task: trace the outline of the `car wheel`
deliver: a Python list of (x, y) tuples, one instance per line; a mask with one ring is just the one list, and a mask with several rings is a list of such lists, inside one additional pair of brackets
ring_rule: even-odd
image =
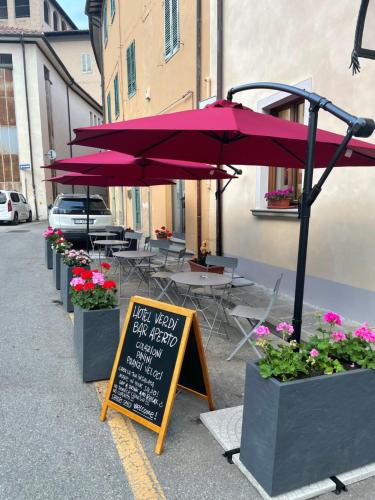
[(15, 212), (13, 220), (13, 224), (16, 225), (18, 225), (19, 221), (18, 213), (16, 212)]
[(32, 213), (30, 210), (29, 215), (29, 216), (26, 220), (26, 222), (30, 223), (31, 221), (32, 223)]

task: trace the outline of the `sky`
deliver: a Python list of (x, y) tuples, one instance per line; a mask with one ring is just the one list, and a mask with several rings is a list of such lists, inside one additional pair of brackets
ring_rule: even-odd
[(74, 22), (80, 29), (88, 29), (88, 19), (84, 12), (86, 0), (57, 0), (60, 5)]

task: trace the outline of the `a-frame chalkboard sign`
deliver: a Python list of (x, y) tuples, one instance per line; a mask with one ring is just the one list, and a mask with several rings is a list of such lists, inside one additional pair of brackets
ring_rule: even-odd
[(113, 408), (159, 434), (154, 452), (161, 454), (177, 388), (180, 388), (208, 401), (210, 410), (214, 409), (206, 362), (202, 342), (199, 324), (196, 311), (137, 296), (131, 298), (121, 336), (111, 376), (102, 408), (100, 419), (104, 422), (108, 408)]

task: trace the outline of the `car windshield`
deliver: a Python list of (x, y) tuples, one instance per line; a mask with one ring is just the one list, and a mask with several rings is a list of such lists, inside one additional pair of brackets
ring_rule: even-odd
[(0, 204), (5, 204), (7, 199), (6, 194), (4, 192), (0, 191)]
[[(59, 213), (64, 214), (81, 214), (86, 213), (86, 198), (63, 198), (59, 200), (58, 205)], [(90, 199), (89, 210), (91, 214), (102, 215), (107, 215), (111, 212), (107, 209), (103, 200), (97, 199)]]

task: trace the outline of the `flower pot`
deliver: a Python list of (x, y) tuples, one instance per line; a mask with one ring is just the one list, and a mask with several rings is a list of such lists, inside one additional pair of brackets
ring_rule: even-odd
[(75, 305), (74, 308), (74, 341), (75, 351), (83, 381), (86, 382), (109, 379), (110, 377), (119, 341), (120, 333), (120, 311), (118, 307), (112, 309), (90, 310), (85, 310)]
[(200, 264), (195, 260), (193, 259), (188, 261), (190, 268), (192, 272), (206, 272), (210, 273), (223, 274), (224, 270), (224, 266), (205, 266), (201, 264)]
[(53, 274), (55, 285), (57, 290), (60, 290), (60, 286), (61, 268), (60, 262), (61, 260), (62, 254), (55, 251), (53, 251)]
[(47, 269), (51, 270), (53, 267), (53, 254), (50, 240), (46, 238), (45, 239), (45, 262)]
[(373, 430), (373, 419), (375, 404), (375, 371), (366, 369), (354, 370), (337, 374), (320, 376), (282, 383), (273, 378), (265, 379), (260, 376), (256, 363), (248, 363), (246, 368), (245, 395), (240, 454), (240, 460), (269, 495), (275, 496), (359, 467), (375, 462), (375, 434)]
[[(71, 300), (70, 286), (70, 282), (73, 277), (72, 269), (76, 266), (68, 266), (64, 263), (62, 258), (59, 265), (61, 266), (60, 273), (60, 291), (61, 299), (63, 303), (63, 306), (66, 312), (73, 312), (74, 308), (73, 304)], [(78, 266), (87, 269), (89, 269), (89, 266)]]
[(273, 200), (268, 201), (268, 208), (282, 209), (289, 208), (290, 206), (290, 201), (291, 201), (288, 197), (287, 199)]
[(162, 235), (156, 234), (157, 239), (161, 239), (165, 240), (169, 238), (165, 235)]

